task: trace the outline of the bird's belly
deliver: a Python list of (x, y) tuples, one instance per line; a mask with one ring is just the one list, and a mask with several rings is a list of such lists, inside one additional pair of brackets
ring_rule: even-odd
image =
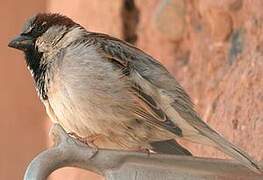
[[(138, 105), (134, 99), (134, 95), (127, 88), (127, 84), (123, 83), (119, 80), (111, 80), (111, 83), (97, 82), (102, 81), (107, 77), (99, 78), (88, 78), (87, 80), (86, 76), (78, 76), (78, 78), (72, 75), (72, 77), (68, 77), (67, 80), (62, 81), (60, 76), (55, 76), (53, 82), (57, 82), (49, 85), (48, 99), (45, 105), (49, 115), (52, 120), (59, 123), (68, 132), (73, 132), (82, 137), (86, 137), (94, 135), (102, 135), (103, 139), (98, 147), (110, 148), (114, 147), (120, 149), (135, 149), (138, 147), (145, 147), (150, 141), (167, 139), (170, 137), (170, 133), (165, 130), (149, 125), (143, 120), (138, 121), (137, 117), (134, 112)], [(74, 81), (71, 79), (78, 79), (78, 81)], [(80, 79), (84, 77), (86, 79)]]
[(54, 94), (45, 104), (47, 110), (50, 117), (54, 122), (58, 122), (68, 132), (73, 132), (82, 137), (88, 137), (98, 135), (99, 138), (94, 141), (97, 146), (101, 148), (120, 149), (133, 150), (143, 148), (149, 148), (149, 142), (151, 141), (167, 139), (171, 137), (170, 133), (152, 126), (147, 125), (143, 120), (138, 121), (135, 116), (130, 113), (128, 109), (117, 110), (116, 113), (116, 108), (109, 105), (109, 107), (102, 106), (102, 107), (93, 106), (86, 101), (85, 106), (80, 106), (83, 102), (76, 103), (72, 103), (69, 97), (65, 96), (57, 95), (55, 98)]
[(83, 103), (73, 101), (67, 96), (56, 95), (49, 98), (49, 105), (50, 103), (49, 113), (48, 113), (51, 119), (55, 122), (57, 122), (62, 125), (64, 129), (68, 132), (73, 132), (82, 137), (87, 137), (96, 134), (101, 134), (102, 132), (106, 132), (107, 127), (109, 127), (107, 120), (107, 115), (103, 121), (100, 117), (102, 112), (100, 112), (101, 110), (97, 108), (95, 108), (86, 103), (85, 106), (82, 106)]

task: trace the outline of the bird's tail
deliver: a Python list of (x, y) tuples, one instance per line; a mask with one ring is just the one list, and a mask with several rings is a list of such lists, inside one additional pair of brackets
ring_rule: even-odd
[(199, 129), (200, 132), (199, 137), (200, 138), (196, 137), (194, 139), (190, 138), (188, 139), (200, 143), (214, 146), (215, 147), (226, 154), (237, 160), (247, 167), (253, 171), (257, 173), (263, 173), (262, 167), (260, 167), (256, 161), (244, 151), (239, 148), (228, 141), (221, 136), (216, 132), (213, 130), (209, 128), (204, 128), (206, 129)]

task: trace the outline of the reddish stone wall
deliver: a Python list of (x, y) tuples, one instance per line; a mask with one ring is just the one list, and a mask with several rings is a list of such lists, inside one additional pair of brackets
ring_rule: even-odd
[[(199, 113), (211, 126), (232, 142), (246, 150), (258, 160), (263, 160), (263, 62), (262, 58), (263, 52), (263, 14), (262, 10), (263, 1), (257, 0), (223, 0), (219, 1), (203, 0), (135, 0), (135, 8), (130, 0), (103, 0), (99, 1), (93, 0), (78, 0), (74, 1), (58, 0), (47, 0), (44, 5), (31, 3), (33, 7), (27, 7), (22, 11), (19, 4), (9, 6), (16, 12), (21, 13), (17, 22), (16, 16), (9, 20), (2, 19), (7, 26), (6, 34), (0, 36), (6, 43), (1, 43), (1, 77), (5, 85), (0, 86), (4, 93), (0, 94), (3, 103), (0, 103), (0, 110), (3, 115), (0, 124), (5, 128), (1, 133), (1, 143), (5, 141), (1, 154), (10, 152), (0, 163), (0, 179), (7, 179), (7, 173), (2, 176), (4, 167), (9, 170), (19, 168), (19, 178), (23, 172), (26, 162), (46, 145), (41, 139), (46, 138), (47, 131), (40, 131), (46, 126), (41, 118), (43, 113), (32, 87), (32, 83), (24, 67), (23, 61), (17, 62), (18, 57), (22, 59), (21, 55), (6, 48), (7, 39), (17, 32), (25, 16), (32, 14), (32, 11), (44, 10), (54, 12), (60, 12), (71, 17), (90, 30), (104, 32), (134, 42), (137, 46), (150, 54), (164, 64), (183, 86), (191, 96)], [(86, 172), (72, 169), (55, 172), (52, 179), (76, 179), (90, 177), (95, 180), (95, 176), (91, 176)], [(225, 157), (223, 154), (211, 148), (191, 144), (187, 142), (182, 142), (196, 155), (218, 157)], [(17, 156), (24, 156), (20, 158), (23, 163), (14, 165)], [(30, 146), (23, 149), (25, 142), (35, 142)], [(9, 11), (5, 10), (3, 17), (8, 17)], [(10, 141), (14, 142), (10, 148)], [(7, 136), (12, 140), (7, 140)], [(15, 152), (16, 156), (12, 156)]]
[[(262, 11), (260, 11), (263, 1), (245, 1), (239, 0), (227, 1), (211, 1), (207, 0), (193, 1), (185, 1), (181, 0), (169, 1), (170, 5), (156, 1), (151, 0), (142, 2), (138, 0), (136, 4), (140, 7), (141, 19), (138, 31), (139, 37), (138, 46), (151, 54), (165, 64), (168, 69), (177, 77), (178, 81), (182, 84), (192, 97), (198, 111), (209, 124), (228, 139), (246, 150), (253, 156), (259, 159), (263, 159), (263, 139), (262, 135), (263, 117), (262, 107), (263, 87), (262, 37)], [(207, 147), (188, 145), (195, 154), (210, 156), (222, 157), (222, 153)]]

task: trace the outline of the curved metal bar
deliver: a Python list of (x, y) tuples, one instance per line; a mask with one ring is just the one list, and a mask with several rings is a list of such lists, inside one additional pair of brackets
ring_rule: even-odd
[(26, 180), (44, 180), (54, 171), (59, 168), (68, 166), (84, 168), (88, 170), (92, 170), (100, 174), (102, 173), (98, 169), (94, 169), (94, 167), (90, 167), (86, 160), (92, 158), (96, 154), (97, 150), (90, 147), (70, 137), (59, 124), (54, 124), (50, 131), (52, 137), (54, 142), (54, 147), (53, 147), (42, 152), (36, 157), (32, 160), (27, 169), (24, 178)]
[(237, 163), (233, 161), (193, 157), (189, 156), (181, 156), (161, 154), (151, 154), (135, 152), (110, 150), (101, 149), (97, 150), (70, 137), (59, 124), (54, 124), (50, 132), (55, 143), (54, 147), (44, 151), (32, 160), (27, 169), (23, 180), (46, 180), (49, 175), (54, 171), (62, 167), (76, 167), (92, 171), (101, 175), (105, 176), (107, 180), (119, 180), (123, 179), (130, 180), (141, 180), (145, 179), (158, 180), (168, 180), (176, 178), (181, 178), (189, 180), (195, 179), (254, 179), (263, 179), (263, 175), (257, 174)]

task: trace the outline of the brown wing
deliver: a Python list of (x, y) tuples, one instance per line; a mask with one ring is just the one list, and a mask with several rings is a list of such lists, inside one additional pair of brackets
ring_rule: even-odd
[[(219, 135), (217, 132), (212, 129), (205, 123), (201, 119), (194, 110), (193, 105), (189, 97), (183, 89), (165, 68), (153, 58), (135, 47), (119, 40), (103, 34), (91, 33), (88, 35), (89, 39), (93, 39), (94, 44), (97, 46), (99, 51), (104, 54), (105, 58), (117, 64), (123, 71), (125, 75), (130, 77), (131, 81), (134, 81), (134, 91), (137, 96), (143, 103), (142, 109), (135, 110), (135, 113), (144, 118), (148, 123), (162, 127), (177, 135), (182, 136), (184, 129), (183, 130), (175, 124), (175, 122), (170, 120), (166, 114), (159, 107), (157, 102), (151, 97), (155, 94), (155, 99), (159, 99), (161, 101), (168, 101), (169, 106), (173, 108), (175, 113), (178, 113), (186, 125), (195, 129), (197, 133), (196, 136), (201, 137), (200, 142), (205, 141), (211, 141), (221, 150), (227, 154), (235, 158), (251, 169), (258, 172), (260, 168), (257, 164), (248, 154), (232, 144)], [(158, 96), (158, 94), (162, 94), (165, 100)], [(150, 84), (150, 86), (155, 88), (149, 88), (147, 84)], [(159, 93), (153, 92), (157, 89)], [(137, 80), (141, 78), (141, 82)]]
[[(137, 109), (134, 109), (134, 113), (143, 119), (148, 123), (152, 125), (164, 128), (178, 136), (182, 136), (182, 131), (175, 123), (171, 121), (161, 108), (160, 108), (158, 104), (150, 95), (146, 94), (140, 86), (140, 85), (133, 81), (132, 80), (132, 73), (137, 70), (134, 68), (134, 63), (137, 59), (137, 57), (134, 57), (132, 53), (126, 52), (123, 48), (123, 43), (116, 39), (106, 35), (97, 33), (89, 34), (89, 39), (93, 39), (94, 44), (98, 47), (98, 51), (103, 54), (106, 59), (113, 63), (116, 68), (121, 70), (124, 76), (125, 76), (132, 82), (132, 86), (130, 90), (135, 96), (137, 100), (140, 105)], [(95, 38), (99, 38), (98, 42)], [(126, 46), (131, 46), (129, 45), (125, 43)]]

